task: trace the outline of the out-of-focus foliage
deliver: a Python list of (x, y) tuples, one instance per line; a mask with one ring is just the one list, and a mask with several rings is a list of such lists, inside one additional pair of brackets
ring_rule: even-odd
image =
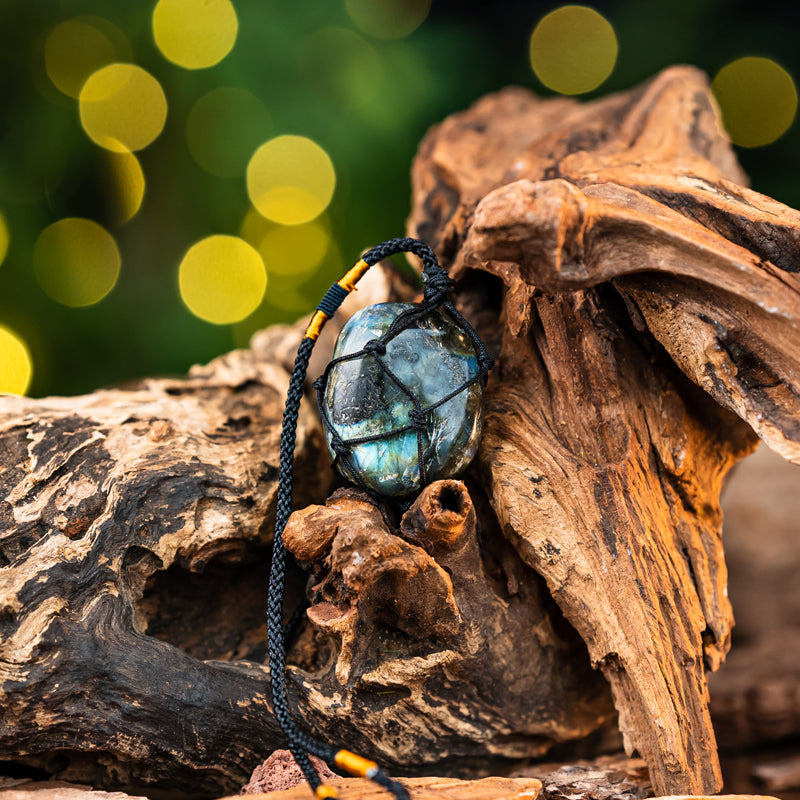
[(562, 4), (480, 0), (160, 0), (112, 3), (105, 0), (0, 0), (0, 391), (70, 394), (149, 374), (176, 373), (246, 341), (256, 328), (309, 314), (326, 288), (370, 245), (402, 233), (409, 208), (409, 164), (426, 128), (490, 90), (514, 83), (547, 95), (554, 88), (573, 93), (602, 81), (587, 97), (630, 87), (671, 63), (693, 63), (710, 73), (735, 140), (746, 146), (739, 154), (757, 189), (795, 206), (800, 205), (800, 140), (792, 123), (797, 100), (794, 81), (800, 72), (795, 23), (777, 5), (709, 0), (601, 3), (555, 16), (568, 24), (534, 30)]

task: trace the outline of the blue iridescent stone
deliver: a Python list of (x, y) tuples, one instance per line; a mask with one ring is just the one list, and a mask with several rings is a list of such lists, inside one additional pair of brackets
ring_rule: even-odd
[[(386, 343), (384, 353), (380, 348), (354, 359), (334, 364), (330, 371), (323, 398), (323, 411), (335, 432), (344, 441), (379, 435), (379, 440), (350, 444), (348, 453), (337, 462), (338, 469), (349, 481), (354, 479), (343, 463), (349, 461), (358, 471), (364, 484), (384, 497), (401, 497), (421, 490), (418, 433), (421, 438), (426, 482), (455, 476), (467, 466), (476, 453), (482, 429), (483, 381), (477, 381), (422, 416), (414, 413), (415, 406), (408, 393), (416, 397), (424, 411), (460, 388), (480, 371), (474, 346), (465, 332), (442, 310), (434, 310), (417, 320)], [(358, 352), (369, 342), (383, 335), (400, 314), (420, 307), (410, 304), (384, 303), (365, 308), (351, 317), (340, 333), (334, 352), (334, 359)], [(379, 363), (378, 359), (407, 388), (405, 392)], [(333, 457), (333, 433), (326, 428), (328, 445)], [(417, 424), (406, 431), (393, 432)]]

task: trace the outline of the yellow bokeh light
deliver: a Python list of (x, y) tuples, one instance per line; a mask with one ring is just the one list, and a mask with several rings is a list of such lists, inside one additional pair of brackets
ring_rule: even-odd
[(103, 66), (128, 57), (130, 49), (124, 34), (107, 20), (93, 17), (79, 17), (58, 23), (48, 35), (44, 45), (44, 58), (47, 75), (55, 86), (63, 93), (74, 98), (78, 97), (82, 87), (88, 77)]
[(570, 95), (583, 93), (595, 89), (607, 79), (615, 66), (618, 50), (618, 44), (612, 25), (595, 10), (585, 6), (562, 6), (542, 18), (533, 32), (530, 43), (530, 61), (535, 74), (544, 85), (557, 92)]
[(383, 39), (395, 39), (404, 37), (416, 30), (427, 17), (431, 6), (431, 0), (346, 0), (346, 10), (356, 26), (369, 35)]
[(5, 259), (10, 241), (10, 234), (4, 215), (0, 212), (0, 266)]
[(311, 221), (324, 211), (332, 197), (336, 180), (333, 165), (327, 153), (318, 145), (308, 138), (291, 135), (284, 135), (271, 140), (258, 148), (247, 166), (247, 187), (251, 202), (264, 217), (285, 225), (295, 225)]
[(197, 163), (205, 170), (220, 177), (236, 177), (244, 174), (249, 156), (268, 131), (269, 117), (263, 102), (247, 89), (222, 87), (213, 90), (198, 99), (187, 116), (186, 129), (189, 151)]
[(0, 325), (0, 394), (8, 394), (23, 395), (29, 388), (33, 372), (31, 355), (24, 341), (13, 332), (4, 326)]
[(238, 18), (230, 0), (159, 0), (153, 13), (153, 31), (156, 44), (166, 58), (176, 64), (188, 69), (200, 69), (210, 67), (220, 62), (233, 48), (238, 30)]
[(735, 144), (745, 147), (756, 147), (770, 144), (786, 132), (793, 122), (798, 107), (798, 96), (795, 84), (790, 74), (773, 60), (760, 57), (743, 57), (728, 64), (719, 71), (712, 84), (712, 89), (720, 106), (724, 126)]
[(262, 257), (252, 246), (238, 237), (223, 235), (213, 235), (194, 244), (186, 253), (179, 268), (179, 286), (182, 299), (192, 313), (204, 320), (216, 324), (230, 324), (244, 319), (258, 307), (266, 291), (267, 277)]
[(81, 123), (91, 139), (104, 148), (117, 152), (135, 151), (144, 148), (159, 135), (165, 124), (167, 108), (166, 98), (158, 81), (140, 66), (117, 63), (102, 68), (91, 75), (82, 88), (79, 99)]
[(245, 215), (239, 230), (240, 236), (251, 244), (259, 251), (267, 271), (269, 284), (268, 295), (265, 301), (273, 305), (279, 304), (284, 289), (302, 284), (321, 269), (335, 272), (342, 263), (338, 248), (332, 238), (330, 221), (325, 213), (309, 223), (297, 225), (280, 225), (263, 217), (256, 209), (252, 208)]
[(79, 307), (95, 304), (105, 297), (114, 287), (119, 275), (121, 259), (115, 240), (104, 228), (91, 220), (79, 218), (65, 218), (44, 229), (36, 241), (33, 252), (33, 262), (36, 278), (43, 291), (52, 299), (66, 306)]
[(324, 227), (315, 222), (294, 226), (277, 226), (262, 237), (258, 249), (268, 273), (283, 276), (305, 277), (319, 265), (327, 253), (330, 242), (330, 235)]
[(121, 224), (130, 220), (139, 210), (143, 200), (145, 189), (145, 180), (142, 168), (138, 160), (134, 154), (129, 152), (108, 152), (108, 158), (112, 180), (116, 222)]

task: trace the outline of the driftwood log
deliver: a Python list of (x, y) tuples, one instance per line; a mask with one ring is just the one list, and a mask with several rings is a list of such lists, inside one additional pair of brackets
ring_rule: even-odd
[[(503, 90), (442, 123), (425, 138), (415, 162), (411, 232), (432, 244), (459, 283), (458, 301), (499, 358), (487, 390), (486, 434), (476, 463), (461, 480), (433, 484), (402, 519), (349, 490), (327, 497), (333, 478), (312, 405), (301, 412), (294, 515), (286, 538), (308, 573), (309, 618), (291, 647), (297, 713), (315, 733), (372, 753), (398, 773), (488, 771), (501, 759), (531, 757), (610, 725), (615, 704), (627, 750), (644, 756), (657, 794), (710, 793), (721, 787), (705, 672), (717, 668), (728, 650), (732, 623), (721, 538), (720, 489), (730, 468), (761, 439), (787, 459), (800, 461), (800, 214), (750, 190), (723, 135), (704, 75), (678, 67), (627, 93), (585, 104), (566, 99), (541, 101), (522, 89)], [(81, 398), (0, 399), (0, 758), (38, 766), (59, 777), (108, 786), (157, 786), (211, 795), (238, 788), (261, 759), (282, 744), (267, 699), (262, 616), (276, 477), (281, 406), (299, 328), (259, 333), (248, 350), (231, 353), (181, 380), (154, 380)], [(366, 300), (398, 295), (400, 284), (383, 282)], [(289, 604), (301, 600), (305, 578), (297, 569)]]
[(743, 187), (743, 176), (717, 126), (717, 116), (703, 77), (689, 68), (670, 69), (637, 91), (583, 106), (571, 100), (541, 102), (522, 91), (505, 91), (446, 121), (423, 144), (415, 168), (415, 199), (411, 230), (435, 244), (465, 285), (492, 273), (501, 282), (499, 391), (491, 394), (481, 467), (500, 526), (522, 556), (541, 576), (612, 686), (627, 747), (646, 757), (657, 792), (717, 790), (719, 776), (706, 700), (705, 667), (716, 669), (728, 648), (731, 622), (720, 536), (719, 489), (729, 467), (753, 445), (743, 420), (782, 456), (800, 462), (800, 370), (798, 213)]

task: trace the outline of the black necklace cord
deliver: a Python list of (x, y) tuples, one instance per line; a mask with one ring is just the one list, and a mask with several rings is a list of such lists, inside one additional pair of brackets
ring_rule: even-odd
[[(407, 789), (389, 777), (376, 763), (349, 751), (332, 747), (311, 737), (295, 723), (289, 712), (286, 669), (286, 635), (283, 624), (283, 613), (286, 561), (283, 533), (291, 513), (294, 455), (297, 423), (310, 356), (323, 327), (371, 266), (395, 253), (410, 252), (421, 258), (423, 264), (424, 300), (419, 309), (402, 314), (373, 348), (385, 347), (385, 342), (434, 309), (441, 307), (463, 328), (475, 345), (480, 371), (465, 387), (484, 377), (494, 362), (479, 337), (449, 300), (453, 282), (439, 264), (431, 248), (421, 240), (405, 237), (386, 241), (370, 250), (336, 283), (331, 286), (318, 306), (299, 347), (291, 375), (282, 425), (277, 505), (267, 607), (267, 620), (270, 684), (274, 712), (292, 754), (318, 799), (338, 797), (335, 787), (323, 784), (309, 757), (309, 753), (357, 777), (367, 777), (391, 793), (398, 800), (411, 800)], [(434, 406), (422, 410), (415, 401), (416, 427), (424, 416), (446, 400), (441, 400)], [(332, 443), (337, 459), (344, 456), (346, 443), (334, 436)], [(356, 469), (351, 471), (345, 459), (344, 464), (356, 482), (365, 488)], [(420, 474), (424, 485), (424, 467), (420, 457)], [(318, 381), (315, 386), (319, 395), (322, 387)]]

